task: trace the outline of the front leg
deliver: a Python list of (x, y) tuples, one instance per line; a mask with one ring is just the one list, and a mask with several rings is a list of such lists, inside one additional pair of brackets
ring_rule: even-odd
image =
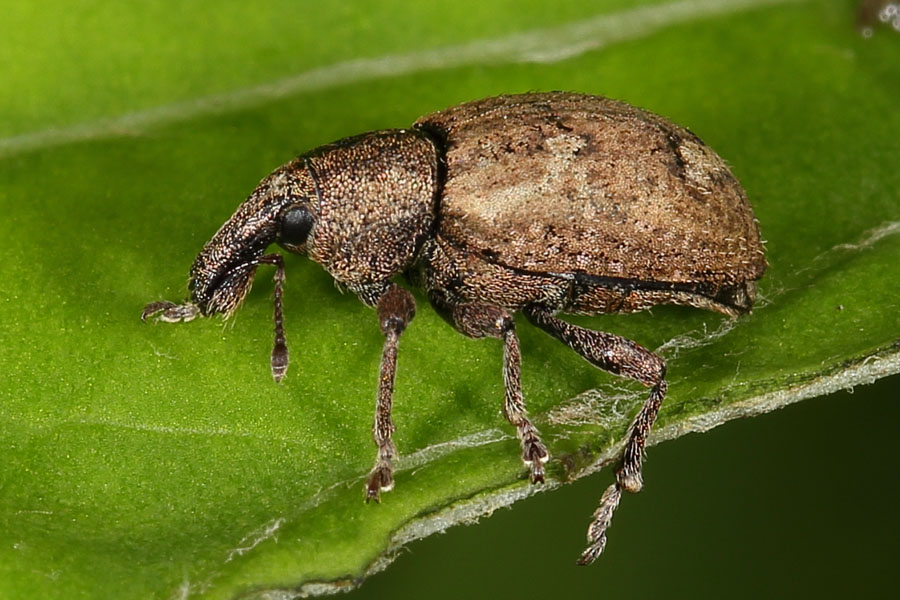
[(396, 449), (391, 438), (395, 428), (391, 418), (391, 414), (399, 337), (415, 314), (415, 301), (410, 292), (394, 284), (390, 284), (386, 291), (378, 299), (376, 305), (380, 328), (385, 337), (380, 370), (379, 385), (373, 429), (373, 435), (377, 450), (376, 462), (366, 482), (366, 501), (374, 500), (379, 501), (380, 491), (390, 491), (393, 487), (393, 460), (396, 456)]
[(171, 323), (184, 322), (188, 322), (197, 317), (200, 313), (200, 309), (195, 305), (189, 302), (180, 305), (169, 301), (156, 301), (146, 305), (141, 314), (141, 318), (142, 322), (146, 322), (147, 318), (155, 316), (161, 321)]
[[(257, 265), (264, 264), (276, 266), (274, 281), (274, 343), (270, 361), (272, 376), (276, 382), (281, 382), (286, 372), (290, 360), (285, 338), (283, 316), (283, 288), (285, 277), (283, 258), (278, 254), (268, 254), (239, 265), (224, 276), (212, 298), (202, 308), (192, 302), (178, 304), (168, 301), (158, 301), (147, 304), (141, 314), (141, 320), (145, 322), (148, 318), (156, 316), (158, 320), (169, 323), (188, 322), (200, 316), (222, 312), (227, 319), (249, 290), (253, 278), (234, 276), (245, 272), (249, 269), (255, 271)], [(223, 311), (217, 308), (210, 308), (221, 297), (238, 299), (230, 303), (232, 308)]]

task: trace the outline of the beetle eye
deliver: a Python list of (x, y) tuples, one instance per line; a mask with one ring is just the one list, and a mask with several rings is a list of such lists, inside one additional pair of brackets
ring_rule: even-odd
[(279, 243), (286, 244), (292, 246), (300, 246), (306, 242), (313, 224), (313, 218), (310, 212), (305, 208), (298, 206), (294, 206), (287, 210), (282, 217)]

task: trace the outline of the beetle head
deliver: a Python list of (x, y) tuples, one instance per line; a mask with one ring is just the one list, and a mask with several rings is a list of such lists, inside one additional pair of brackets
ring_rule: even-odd
[(250, 196), (222, 226), (197, 256), (191, 269), (189, 285), (192, 301), (206, 317), (221, 312), (227, 317), (239, 306), (251, 288), (253, 277), (267, 247), (276, 241), (292, 252), (304, 253), (306, 249), (306, 240), (315, 222), (316, 191), (314, 183), (303, 164), (298, 160), (281, 167), (263, 180)]

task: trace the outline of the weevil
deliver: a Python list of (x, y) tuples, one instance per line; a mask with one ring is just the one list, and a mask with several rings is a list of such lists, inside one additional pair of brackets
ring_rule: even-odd
[(651, 390), (629, 426), (613, 484), (606, 489), (588, 529), (588, 545), (578, 563), (592, 563), (604, 549), (611, 518), (624, 492), (641, 491), (643, 448), (667, 391), (665, 361), (627, 338), (570, 324), (555, 315), (635, 312), (661, 304), (689, 305), (734, 317), (750, 311), (766, 262), (756, 219), (744, 191), (722, 159), (689, 130), (626, 103), (592, 95), (554, 92), (499, 96), (466, 103), (422, 117), (407, 129), (380, 130), (346, 138), (305, 153), (269, 174), (203, 248), (190, 269), (190, 300), (184, 303), (154, 302), (145, 307), (141, 319), (156, 315), (165, 322), (189, 321), (197, 316), (231, 315), (247, 295), (258, 265), (273, 265), (275, 341), (271, 359), (272, 376), (281, 381), (289, 365), (282, 310), (284, 267), (281, 254), (265, 252), (272, 243), (317, 261), (339, 284), (375, 310), (384, 339), (373, 430), (377, 454), (364, 488), (367, 501), (393, 488), (393, 462), (397, 456), (391, 412), (399, 338), (417, 311), (413, 295), (394, 280), (405, 273), (421, 284), (432, 306), (465, 336), (498, 338), (503, 345), (504, 414), (521, 441), (522, 459), (534, 484), (543, 483), (549, 453), (526, 410), (520, 379), (521, 356), (513, 315), (517, 312), (600, 369), (638, 381)]

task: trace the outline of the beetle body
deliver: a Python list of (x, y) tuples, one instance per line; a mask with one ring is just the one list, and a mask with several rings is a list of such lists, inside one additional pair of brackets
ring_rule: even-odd
[(535, 302), (567, 313), (631, 312), (662, 303), (688, 304), (733, 315), (750, 310), (756, 282), (766, 265), (754, 216), (744, 192), (721, 159), (689, 131), (629, 105), (604, 98), (574, 94), (529, 94), (494, 98), (466, 104), (422, 118), (415, 124), (441, 139), (447, 168), (440, 200), (441, 222), (425, 253), (429, 286), (446, 290), (453, 300), (491, 302), (516, 310)]
[(512, 314), (517, 311), (596, 366), (646, 384), (652, 391), (629, 428), (615, 483), (605, 491), (588, 532), (588, 547), (579, 562), (591, 563), (604, 549), (607, 528), (623, 491), (640, 491), (643, 448), (666, 391), (664, 361), (626, 338), (574, 326), (554, 316), (558, 313), (634, 312), (662, 303), (690, 305), (734, 316), (749, 311), (766, 264), (756, 222), (744, 192), (723, 161), (691, 132), (651, 113), (602, 97), (559, 92), (502, 96), (464, 104), (420, 118), (410, 129), (377, 131), (341, 140), (306, 153), (270, 174), (203, 248), (190, 271), (191, 301), (181, 305), (159, 301), (146, 306), (142, 318), (159, 313), (162, 320), (175, 321), (234, 311), (245, 297), (259, 264), (276, 265), (273, 375), (279, 381), (288, 367), (281, 301), (284, 272), (281, 256), (264, 252), (274, 241), (291, 252), (306, 254), (367, 305), (376, 307), (385, 338), (373, 433), (378, 453), (365, 487), (368, 500), (393, 487), (392, 398), (399, 337), (416, 313), (412, 295), (393, 281), (401, 273), (416, 273), (434, 307), (460, 332), (470, 337), (495, 337), (503, 341), (504, 414), (516, 429), (533, 483), (542, 483), (549, 454), (527, 413), (520, 383), (520, 353)]

